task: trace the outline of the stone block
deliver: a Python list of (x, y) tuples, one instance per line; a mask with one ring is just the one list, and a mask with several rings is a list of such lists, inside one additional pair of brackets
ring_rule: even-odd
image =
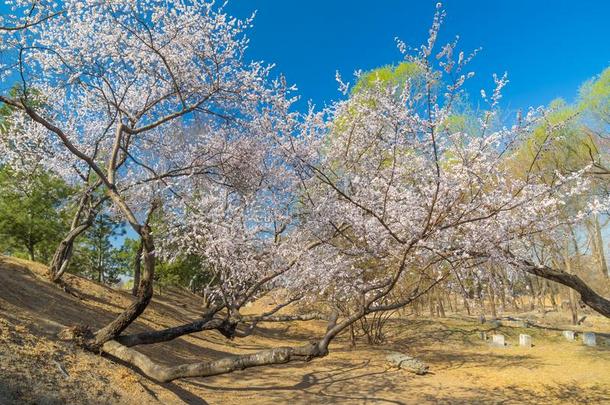
[(530, 335), (524, 334), (520, 334), (519, 337), (519, 345), (522, 347), (526, 347), (531, 348), (532, 346), (532, 338)]
[(391, 352), (386, 356), (386, 360), (390, 366), (394, 367), (414, 373), (420, 375), (426, 374), (430, 367), (419, 360), (410, 356), (397, 352)]
[(574, 341), (575, 339), (575, 332), (570, 330), (565, 330), (567, 331), (563, 331), (563, 336), (569, 341)]
[(504, 335), (498, 334), (494, 334), (496, 335), (492, 335), (492, 345), (499, 347), (504, 347), (505, 345), (505, 339)]
[(582, 339), (584, 344), (590, 346), (595, 346), (597, 345), (595, 333), (589, 332), (585, 332), (584, 334), (583, 332)]

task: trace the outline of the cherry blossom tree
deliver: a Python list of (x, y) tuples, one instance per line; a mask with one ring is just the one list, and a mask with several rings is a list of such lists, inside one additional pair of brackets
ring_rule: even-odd
[[(451, 120), (458, 114), (465, 81), (474, 75), (466, 69), (471, 56), (458, 51), (456, 41), (439, 48), (436, 43), (444, 12), (437, 8), (427, 44), (413, 50), (398, 41), (399, 49), (416, 74), (391, 82), (368, 76), (366, 86), (356, 86), (348, 97), (318, 112), (313, 108), (302, 116), (290, 111), (292, 90), (283, 79), (270, 80), (270, 67), (243, 61), (248, 41), (242, 33), (252, 20), (238, 21), (224, 14), (221, 7), (199, 0), (102, 2), (91, 0), (67, 0), (58, 11), (38, 11), (34, 19), (15, 16), (14, 30), (2, 30), (2, 51), (13, 57), (1, 67), (5, 79), (16, 76), (21, 84), (18, 95), (0, 95), (0, 101), (15, 108), (8, 121), (24, 135), (14, 143), (66, 176), (90, 172), (88, 186), (104, 192), (115, 214), (126, 220), (140, 237), (142, 248), (142, 274), (134, 303), (104, 328), (83, 337), (84, 348), (103, 351), (140, 368), (145, 374), (160, 381), (221, 374), (252, 367), (308, 360), (327, 355), (333, 339), (367, 315), (404, 307), (453, 275), (483, 269), (490, 262), (515, 272), (524, 271), (567, 285), (580, 293), (585, 304), (610, 317), (610, 303), (575, 276), (555, 269), (535, 257), (531, 235), (561, 232), (567, 222), (578, 221), (604, 205), (595, 200), (568, 219), (556, 215), (567, 199), (584, 193), (588, 184), (580, 171), (543, 180), (534, 170), (518, 177), (510, 170), (515, 148), (541, 118), (534, 109), (508, 129), (493, 126), (506, 76), (494, 76), (494, 90), (480, 93), (489, 106), (473, 126), (456, 129)], [(254, 353), (171, 367), (157, 364), (132, 346), (166, 341), (204, 330), (216, 330), (231, 339), (251, 332), (258, 322), (318, 319), (328, 320), (326, 331), (316, 340), (301, 346), (272, 348)], [(156, 254), (170, 260), (180, 254), (197, 255), (214, 273), (217, 283), (211, 285), (209, 310), (193, 322), (162, 330), (124, 335), (125, 329), (141, 315), (151, 299)], [(285, 300), (276, 308), (259, 316), (243, 316), (239, 310), (257, 297), (280, 290)], [(326, 302), (319, 311), (288, 316), (276, 314), (282, 308), (300, 300)], [(166, 228), (151, 230), (150, 217), (161, 206), (168, 219)], [(16, 9), (26, 16), (32, 3), (18, 1)], [(340, 315), (333, 304), (340, 301), (350, 303)], [(347, 95), (350, 87), (338, 77), (341, 90)]]
[[(147, 218), (159, 206), (164, 195), (172, 192), (170, 179), (203, 174), (213, 166), (212, 158), (221, 142), (212, 135), (226, 127), (239, 128), (246, 122), (272, 124), (277, 105), (284, 110), (291, 102), (284, 97), (288, 90), (282, 81), (268, 80), (270, 67), (257, 62), (247, 63), (242, 58), (248, 42), (243, 33), (251, 20), (240, 21), (227, 16), (221, 8), (204, 1), (177, 1), (169, 3), (153, 1), (131, 2), (65, 1), (53, 18), (39, 18), (36, 24), (17, 24), (21, 29), (3, 31), (2, 51), (15, 57), (1, 66), (4, 78), (19, 77), (20, 86), (16, 96), (3, 95), (1, 100), (16, 110), (9, 119), (11, 128), (20, 128), (20, 149), (43, 144), (45, 155), (37, 153), (47, 165), (65, 176), (73, 176), (75, 171), (91, 179), (91, 188), (100, 188), (111, 202), (115, 212), (130, 224), (142, 241), (143, 273), (135, 302), (118, 317), (88, 340), (91, 347), (96, 347), (117, 336), (142, 313), (151, 298), (155, 248)], [(15, 15), (26, 15), (38, 3), (15, 2)], [(204, 129), (186, 137), (181, 129), (196, 122)], [(31, 102), (33, 91), (36, 95), (36, 103)]]
[[(282, 168), (267, 165), (272, 171), (245, 183), (259, 185), (281, 173), (282, 189), (293, 193), (269, 200), (266, 186), (239, 192), (226, 181), (221, 184), (198, 184), (197, 188), (218, 190), (188, 203), (196, 205), (186, 217), (179, 215), (173, 242), (211, 261), (221, 280), (216, 293), (221, 306), (229, 310), (221, 318), (215, 306), (202, 320), (165, 330), (126, 336), (108, 344), (108, 350), (157, 379), (165, 381), (188, 376), (208, 376), (246, 368), (325, 356), (333, 339), (364, 316), (405, 306), (450, 276), (488, 269), (487, 262), (504, 267), (511, 272), (524, 271), (575, 287), (587, 303), (604, 314), (609, 303), (573, 276), (555, 269), (537, 259), (530, 244), (532, 234), (561, 232), (566, 222), (557, 214), (567, 198), (584, 193), (587, 184), (579, 172), (547, 182), (530, 169), (522, 178), (510, 171), (517, 145), (542, 121), (541, 112), (532, 111), (510, 128), (494, 129), (492, 125), (506, 77), (494, 77), (495, 85), (489, 98), (481, 92), (490, 107), (480, 118), (474, 130), (455, 131), (451, 124), (465, 80), (473, 75), (465, 70), (470, 57), (456, 51), (456, 43), (443, 46), (438, 54), (432, 53), (444, 13), (437, 11), (428, 44), (410, 54), (400, 42), (407, 63), (417, 66), (418, 78), (397, 81), (369, 80), (369, 86), (360, 86), (348, 98), (320, 112), (310, 112), (304, 119), (297, 136), (273, 136), (273, 143), (246, 156), (263, 156), (275, 149)], [(238, 314), (241, 306), (252, 296), (252, 285), (262, 293), (269, 289), (284, 287), (293, 294), (351, 303), (343, 315), (327, 310), (328, 328), (320, 339), (304, 346), (277, 348), (216, 361), (164, 368), (127, 346), (157, 342), (201, 330), (215, 329), (230, 337), (237, 336), (237, 326), (250, 320)], [(267, 157), (239, 173), (263, 173), (261, 162), (278, 161)], [(257, 320), (299, 320), (298, 316), (269, 316)], [(569, 221), (578, 221), (586, 212), (580, 212)], [(307, 314), (301, 319), (311, 319), (321, 314)], [(348, 86), (339, 81), (347, 94)], [(292, 303), (292, 294), (284, 304)], [(187, 227), (178, 224), (186, 219)]]

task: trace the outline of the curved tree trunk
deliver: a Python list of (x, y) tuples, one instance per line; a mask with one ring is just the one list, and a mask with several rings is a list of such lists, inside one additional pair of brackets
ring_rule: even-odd
[[(217, 319), (201, 320), (198, 325), (190, 324), (168, 329), (164, 331), (147, 333), (123, 337), (117, 339), (111, 338), (98, 344), (97, 348), (102, 351), (140, 369), (147, 376), (161, 382), (168, 382), (179, 378), (211, 376), (228, 373), (248, 368), (286, 363), (294, 361), (309, 361), (315, 358), (327, 356), (329, 343), (343, 331), (368, 314), (403, 307), (426, 293), (442, 279), (440, 279), (421, 292), (418, 286), (411, 295), (395, 304), (372, 306), (375, 301), (384, 297), (390, 290), (377, 296), (368, 302), (364, 302), (359, 310), (338, 323), (338, 311), (333, 311), (330, 316), (325, 334), (320, 340), (311, 342), (303, 346), (291, 347), (281, 347), (259, 351), (251, 354), (227, 356), (218, 360), (173, 366), (167, 366), (156, 363), (151, 358), (126, 345), (142, 344), (171, 340), (182, 335), (210, 328)], [(107, 327), (98, 332), (97, 339), (101, 339), (112, 335), (116, 330), (106, 332)], [(143, 239), (145, 264), (147, 263), (148, 251), (147, 239)], [(147, 280), (146, 266), (142, 281)], [(147, 231), (141, 236), (149, 235)], [(123, 314), (116, 320), (124, 318)], [(232, 324), (233, 331), (236, 325)], [(143, 294), (141, 288), (139, 295)], [(108, 326), (114, 325), (115, 321)]]
[(60, 243), (55, 251), (49, 270), (49, 275), (52, 281), (56, 283), (58, 282), (66, 271), (73, 254), (74, 243), (78, 237), (90, 227), (92, 223), (88, 222), (71, 229), (71, 230)]
[(54, 283), (59, 282), (62, 276), (66, 271), (73, 254), (75, 240), (92, 225), (96, 213), (95, 208), (102, 203), (103, 199), (98, 202), (95, 206), (91, 206), (87, 209), (85, 221), (80, 223), (82, 217), (86, 206), (90, 201), (91, 193), (94, 188), (100, 185), (98, 181), (93, 187), (88, 190), (81, 196), (77, 210), (72, 220), (70, 231), (62, 240), (55, 250), (49, 269), (49, 276)]
[(91, 349), (97, 350), (106, 342), (116, 338), (134, 321), (141, 315), (148, 305), (152, 298), (153, 294), (153, 280), (155, 267), (154, 248), (154, 243), (150, 228), (147, 224), (140, 228), (140, 235), (143, 248), (143, 270), (135, 301), (109, 324), (96, 332), (94, 338), (85, 345)]
[(525, 270), (529, 273), (561, 284), (570, 288), (579, 293), (582, 301), (585, 304), (597, 312), (606, 317), (610, 318), (610, 300), (607, 299), (601, 296), (591, 288), (581, 279), (577, 275), (571, 274), (545, 266), (538, 266), (530, 262), (526, 262)]
[(166, 366), (156, 363), (147, 356), (135, 350), (122, 345), (116, 341), (112, 340), (103, 344), (102, 350), (107, 353), (127, 363), (132, 364), (138, 368), (146, 375), (160, 382), (168, 382), (179, 378), (192, 377), (203, 377), (229, 373), (248, 368), (287, 363), (293, 361), (309, 361), (317, 357), (325, 356), (329, 351), (321, 349), (320, 342), (294, 347), (281, 347), (265, 350), (250, 354), (231, 356), (225, 357), (218, 360), (171, 366)]

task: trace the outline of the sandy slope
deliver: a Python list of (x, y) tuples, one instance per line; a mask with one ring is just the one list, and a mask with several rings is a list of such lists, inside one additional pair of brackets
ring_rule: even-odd
[[(333, 345), (329, 356), (306, 364), (293, 364), (255, 369), (204, 379), (189, 379), (166, 384), (152, 382), (135, 371), (103, 357), (82, 351), (71, 343), (60, 340), (56, 335), (63, 327), (78, 324), (101, 326), (129, 302), (131, 296), (71, 275), (66, 281), (85, 298), (81, 301), (42, 279), (44, 267), (30, 262), (0, 257), (0, 404), (23, 403), (50, 404), (206, 404), (322, 404), (503, 403), (610, 403), (610, 347), (604, 345), (594, 348), (564, 341), (559, 334), (564, 317), (557, 316), (548, 329), (501, 327), (510, 345), (505, 348), (492, 348), (478, 338), (478, 331), (492, 328), (457, 317), (440, 320), (412, 319), (394, 319), (389, 344), (375, 349), (362, 345), (352, 350), (343, 339)], [(264, 325), (251, 337), (229, 341), (214, 333), (200, 333), (163, 344), (145, 347), (140, 349), (159, 361), (171, 364), (217, 358), (232, 353), (239, 353), (308, 340), (319, 333), (323, 325), (315, 322), (295, 324)], [(196, 295), (173, 290), (156, 297), (139, 322), (131, 330), (156, 329), (194, 320), (201, 311)], [(385, 350), (398, 350), (415, 355), (430, 365), (432, 373), (421, 377), (385, 367)], [(584, 329), (610, 333), (610, 321), (590, 316)], [(534, 336), (535, 347), (531, 349), (515, 347), (519, 332)], [(260, 302), (249, 309), (256, 311), (269, 307), (272, 303)]]

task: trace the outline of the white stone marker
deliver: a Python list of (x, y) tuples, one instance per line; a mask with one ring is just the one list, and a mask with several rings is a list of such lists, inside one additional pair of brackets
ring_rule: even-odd
[(585, 345), (592, 346), (596, 346), (596, 337), (595, 333), (589, 332), (585, 332), (582, 336), (583, 342)]
[(563, 335), (566, 339), (570, 341), (574, 341), (575, 339), (575, 333), (574, 331), (566, 330), (567, 331), (563, 331)]
[(492, 336), (492, 345), (500, 347), (504, 347), (505, 345), (505, 339), (504, 335), (498, 334)]
[(526, 347), (531, 348), (532, 346), (532, 338), (530, 335), (524, 334), (520, 334), (519, 337), (519, 345), (523, 347)]

